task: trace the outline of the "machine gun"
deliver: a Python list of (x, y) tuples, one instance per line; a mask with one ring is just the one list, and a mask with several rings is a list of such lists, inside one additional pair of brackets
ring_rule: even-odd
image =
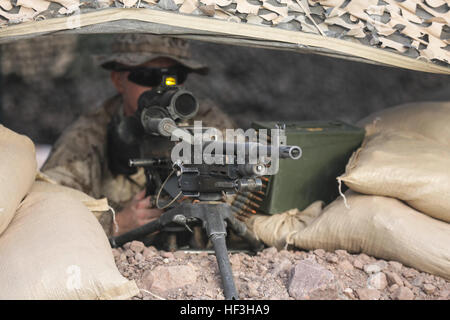
[[(176, 120), (192, 118), (198, 110), (198, 104), (194, 96), (188, 91), (174, 87), (161, 87), (146, 92), (139, 98), (139, 107), (136, 115), (145, 134), (180, 139), (185, 148), (182, 156), (171, 160), (158, 158), (129, 159), (129, 167), (144, 167), (146, 171), (148, 187), (154, 188), (150, 182), (156, 169), (171, 166), (173, 171), (159, 187), (158, 196), (169, 180), (172, 187), (165, 189), (175, 198), (170, 203), (165, 205), (168, 209), (156, 220), (119, 236), (110, 238), (111, 247), (116, 247), (149, 234), (175, 226), (181, 227), (192, 232), (191, 225), (199, 224), (204, 228), (209, 239), (213, 245), (222, 279), (225, 299), (238, 299), (238, 295), (234, 282), (226, 246), (227, 226), (237, 234), (245, 239), (256, 252), (264, 246), (249, 231), (245, 224), (235, 218), (229, 205), (220, 201), (224, 195), (241, 191), (259, 191), (262, 187), (261, 176), (266, 175), (271, 164), (267, 159), (276, 155), (282, 158), (297, 159), (301, 157), (301, 149), (296, 146), (281, 145), (276, 149), (270, 146), (254, 142), (229, 142), (221, 140), (212, 140), (196, 143), (195, 135), (190, 132), (193, 128), (177, 126)], [(210, 164), (195, 161), (196, 153), (189, 153), (196, 148), (214, 150), (212, 155), (216, 161)], [(199, 201), (178, 204), (174, 201), (182, 195)], [(251, 164), (250, 158), (257, 152), (268, 156), (262, 160)], [(239, 156), (243, 161), (239, 162)]]

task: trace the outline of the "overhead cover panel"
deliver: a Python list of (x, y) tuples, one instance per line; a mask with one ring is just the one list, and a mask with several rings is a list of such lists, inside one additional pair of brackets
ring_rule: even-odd
[(48, 1), (44, 0), (0, 0), (0, 43), (43, 34), (139, 32), (144, 32), (233, 44), (309, 52), (342, 58), (427, 72), (450, 74), (450, 12), (448, 0), (405, 0), (401, 2), (394, 0), (208, 0), (99, 0), (95, 1), (63, 0)]

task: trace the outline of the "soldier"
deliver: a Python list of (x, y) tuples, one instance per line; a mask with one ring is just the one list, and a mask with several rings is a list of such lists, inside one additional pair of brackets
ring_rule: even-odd
[[(107, 197), (110, 204), (115, 210), (116, 228), (114, 227), (112, 214), (103, 214), (99, 220), (108, 236), (116, 236), (147, 223), (159, 217), (163, 211), (152, 207), (150, 197), (145, 197), (145, 175), (142, 168), (132, 175), (114, 174), (108, 166), (107, 127), (114, 116), (130, 116), (137, 110), (139, 96), (144, 92), (159, 84), (165, 70), (170, 70), (171, 74), (176, 73), (181, 83), (191, 73), (206, 74), (208, 70), (206, 66), (192, 59), (188, 44), (185, 40), (142, 34), (127, 34), (116, 37), (113, 46), (113, 54), (102, 61), (101, 67), (111, 71), (111, 80), (118, 94), (109, 99), (98, 109), (93, 112), (83, 115), (64, 132), (54, 145), (48, 159), (42, 167), (43, 172), (61, 184), (80, 190), (95, 198)], [(202, 120), (204, 125), (221, 129), (234, 128), (234, 122), (209, 101), (199, 101), (199, 111), (195, 120)]]

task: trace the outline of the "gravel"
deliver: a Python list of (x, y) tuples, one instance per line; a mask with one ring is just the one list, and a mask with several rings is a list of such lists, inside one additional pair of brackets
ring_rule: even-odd
[[(257, 300), (333, 299), (346, 300), (450, 300), (450, 282), (442, 278), (407, 267), (396, 261), (385, 261), (362, 254), (350, 254), (343, 250), (328, 252), (321, 249), (312, 251), (288, 250), (280, 250), (270, 247), (252, 256), (243, 252), (229, 254), (231, 265), (240, 299)], [(177, 251), (173, 252), (158, 251), (154, 246), (146, 247), (141, 243), (134, 241), (112, 251), (117, 267), (123, 276), (136, 282), (142, 293), (132, 298), (134, 300), (176, 299), (199, 300), (224, 299), (221, 280), (215, 256), (204, 251), (194, 252)]]

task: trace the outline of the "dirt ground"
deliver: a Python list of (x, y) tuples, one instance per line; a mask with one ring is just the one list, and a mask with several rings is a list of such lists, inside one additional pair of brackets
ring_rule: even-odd
[[(272, 247), (267, 248), (253, 256), (243, 252), (229, 254), (236, 285), (240, 299), (259, 300), (280, 300), (307, 299), (316, 300), (323, 299), (354, 300), (450, 300), (450, 282), (442, 278), (407, 267), (398, 262), (381, 260), (362, 254), (350, 254), (343, 250), (328, 253), (320, 249), (312, 251), (288, 250), (280, 250)], [(179, 299), (198, 300), (224, 299), (220, 275), (214, 254), (207, 252), (189, 252), (181, 251), (171, 252), (159, 251), (154, 247), (146, 247), (142, 242), (134, 241), (112, 251), (119, 270), (124, 277), (135, 280), (142, 292), (132, 300)]]

